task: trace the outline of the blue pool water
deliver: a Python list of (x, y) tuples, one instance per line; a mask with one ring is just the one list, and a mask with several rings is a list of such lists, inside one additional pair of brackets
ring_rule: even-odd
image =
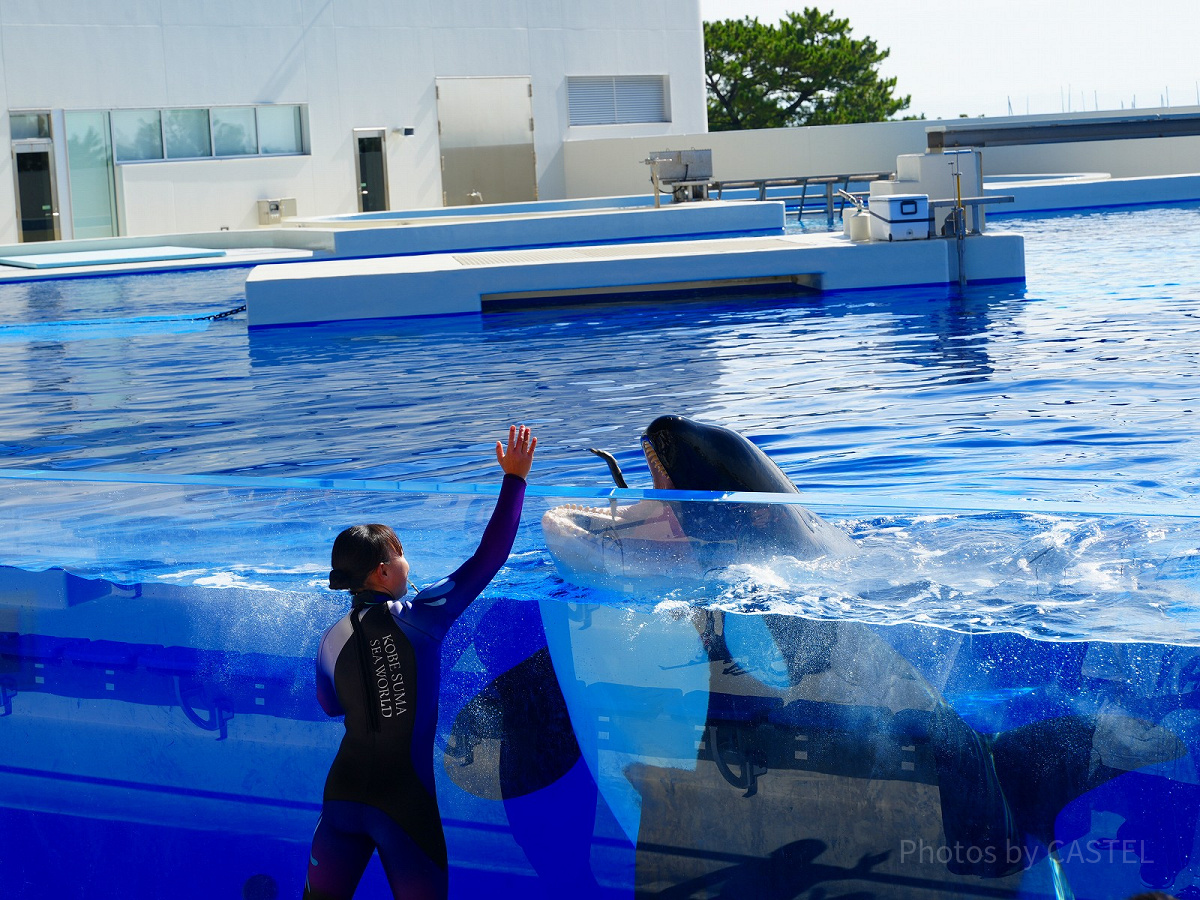
[[(550, 495), (611, 486), (606, 468), (584, 448), (599, 446), (616, 454), (633, 487), (650, 485), (637, 437), (651, 418), (668, 411), (726, 425), (750, 437), (779, 463), (811, 503), (823, 504), (876, 558), (817, 586), (803, 573), (735, 573), (726, 598), (738, 608), (787, 605), (821, 615), (872, 614), (894, 621), (899, 594), (926, 621), (954, 627), (1012, 627), (1054, 637), (1195, 638), (1193, 591), (1198, 442), (1192, 419), (1200, 391), (1195, 330), (1200, 289), (1200, 209), (1157, 209), (1005, 221), (1027, 236), (1026, 290), (913, 291), (731, 296), (650, 305), (598, 304), (364, 326), (247, 332), (243, 317), (203, 319), (240, 305), (243, 270), (50, 282), (0, 287), (0, 412), (8, 426), (0, 444), (0, 467), (84, 476), (101, 474), (360, 479), (459, 486), (491, 482), (490, 443), (510, 420), (532, 423), (541, 439), (534, 486)], [(41, 556), (36, 530), (10, 548), (9, 563), (74, 565), (81, 572), (130, 581), (145, 577), (304, 589), (321, 585), (322, 561), (312, 558), (311, 527), (294, 527), (285, 567), (247, 557), (215, 513), (194, 526), (208, 535), (174, 551), (183, 565), (101, 554)], [(113, 512), (75, 500), (61, 515), (90, 519)], [(978, 511), (984, 518), (912, 518), (914, 510)], [(155, 517), (150, 546), (167, 539), (170, 517)]]
[[(7, 528), (0, 558), (0, 834), (0, 885), (8, 896), (296, 896), (324, 776), (340, 733), (311, 699), (314, 642), (345, 606), (322, 586), (328, 544), (342, 525), (366, 519), (397, 523), (419, 584), (433, 580), (470, 552), (495, 495), (491, 444), (511, 420), (535, 426), (538, 461), (512, 562), (449, 639), (442, 705), (438, 784), (450, 842), (453, 896), (588, 896), (578, 877), (581, 847), (606, 896), (883, 896), (1110, 897), (1153, 886), (1196, 897), (1200, 803), (1200, 521), (1196, 515), (1200, 210), (1160, 209), (1004, 221), (1027, 236), (1027, 288), (706, 297), (653, 306), (605, 303), (416, 322), (248, 333), (243, 317), (205, 318), (241, 305), (243, 270), (0, 286), (0, 463)], [(564, 502), (608, 506), (608, 472), (586, 447), (612, 450), (635, 489), (651, 484), (637, 437), (663, 411), (726, 425), (755, 440), (859, 549), (851, 559), (748, 561), (668, 584), (617, 576), (582, 579), (555, 567), (538, 521)], [(205, 873), (185, 887), (154, 867)], [(364, 895), (379, 896), (381, 876), (373, 869)], [(531, 741), (541, 726), (565, 739)]]
[(239, 305), (244, 270), (11, 285), (0, 288), (0, 408), (5, 424), (0, 465), (19, 468), (476, 481), (487, 471), (485, 450), (498, 427), (516, 418), (532, 422), (541, 434), (540, 484), (605, 485), (608, 473), (582, 448), (599, 444), (614, 452), (636, 481), (648, 485), (636, 438), (653, 416), (669, 410), (728, 425), (758, 441), (802, 487), (854, 498), (965, 498), (985, 508), (994, 497), (1077, 501), (1095, 507), (1132, 500), (1184, 512), (1197, 488), (1196, 435), (1191, 423), (1197, 399), (1196, 299), (1200, 291), (1199, 210), (1169, 209), (1005, 221), (1027, 236), (1028, 287), (1023, 291), (971, 288), (965, 298), (930, 291), (717, 299), (652, 306), (593, 305), (365, 327), (248, 333), (241, 316), (209, 323), (191, 320)]

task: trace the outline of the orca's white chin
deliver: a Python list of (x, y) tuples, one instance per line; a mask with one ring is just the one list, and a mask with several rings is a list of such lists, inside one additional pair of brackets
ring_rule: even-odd
[(563, 577), (574, 584), (626, 591), (633, 587), (632, 582), (643, 582), (649, 579), (696, 579), (702, 575), (689, 538), (684, 534), (670, 505), (657, 501), (646, 500), (624, 507), (586, 507), (570, 504), (550, 509), (543, 516), (542, 525), (547, 545)]

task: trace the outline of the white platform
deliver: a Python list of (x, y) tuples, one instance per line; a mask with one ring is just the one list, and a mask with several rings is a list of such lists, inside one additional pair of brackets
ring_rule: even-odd
[(48, 269), (128, 264), (143, 262), (156, 262), (201, 259), (222, 257), (226, 255), (225, 250), (198, 248), (168, 246), (66, 252), (25, 255), (0, 256), (0, 265), (31, 269)]
[[(178, 255), (165, 255), (154, 252), (143, 255), (116, 248), (104, 254), (98, 252), (26, 255), (0, 263), (0, 284), (74, 277), (88, 277), (219, 268), (248, 268), (274, 262), (291, 262), (312, 259), (313, 251), (270, 247), (249, 247)], [(43, 263), (43, 256), (51, 259), (51, 265)], [(124, 244), (123, 239), (112, 239), (115, 244)], [(54, 265), (54, 257), (66, 259)], [(54, 246), (48, 242), (38, 247)]]
[(592, 244), (630, 243), (644, 240), (702, 238), (784, 234), (785, 210), (784, 203), (709, 202), (628, 208), (606, 207), (602, 198), (585, 207), (560, 209), (553, 203), (508, 204), (503, 207), (472, 207), (474, 214), (459, 209), (445, 210), (443, 215), (407, 215), (399, 212), (393, 217), (349, 218), (288, 223), (289, 227), (332, 229), (334, 245), (332, 255), (341, 258), (441, 253), (477, 250)]
[(984, 194), (1012, 195), (1015, 202), (988, 207), (989, 218), (1081, 210), (1156, 205), (1171, 205), (1200, 201), (1200, 174), (1186, 174), (1123, 178), (1111, 178), (1107, 173), (1078, 173), (1059, 175), (1011, 175), (984, 179)]
[[(246, 283), (249, 327), (258, 327), (391, 318), (478, 313), (490, 304), (629, 292), (732, 287), (760, 283), (793, 283), (825, 291), (954, 284), (958, 282), (956, 242), (942, 239), (854, 244), (838, 233), (426, 255), (272, 265), (254, 268)], [(992, 233), (968, 237), (964, 248), (969, 281), (1022, 281), (1024, 277), (1023, 239), (1017, 234)]]

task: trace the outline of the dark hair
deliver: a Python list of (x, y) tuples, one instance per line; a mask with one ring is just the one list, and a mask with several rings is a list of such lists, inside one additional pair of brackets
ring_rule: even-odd
[(403, 553), (402, 545), (392, 528), (381, 524), (359, 524), (343, 530), (334, 541), (331, 556), (331, 570), (329, 574), (330, 589), (356, 592), (362, 589), (364, 581), (379, 564)]

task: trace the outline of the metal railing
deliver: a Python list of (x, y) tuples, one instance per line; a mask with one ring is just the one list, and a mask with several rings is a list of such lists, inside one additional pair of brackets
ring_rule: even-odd
[(995, 195), (990, 196), (962, 198), (958, 200), (954, 199), (930, 200), (929, 205), (931, 213), (930, 237), (934, 237), (933, 222), (936, 217), (935, 212), (940, 209), (952, 209), (961, 204), (965, 211), (969, 210), (971, 218), (970, 225), (965, 227), (965, 233), (982, 233), (984, 229), (981, 213), (984, 205), (1010, 203), (1015, 201), (1015, 196), (1009, 195)]
[[(714, 190), (719, 200), (725, 191), (752, 189), (757, 191), (757, 200), (783, 201), (785, 205), (795, 207), (801, 215), (808, 210), (810, 198), (810, 188), (820, 188), (811, 194), (811, 199), (818, 210), (825, 212), (828, 223), (832, 228), (835, 211), (841, 213), (846, 203), (840, 192), (849, 190), (850, 184), (863, 184), (892, 178), (893, 172), (866, 172), (845, 174), (714, 181), (710, 182), (710, 192)], [(799, 193), (780, 193), (780, 189), (799, 188)]]

